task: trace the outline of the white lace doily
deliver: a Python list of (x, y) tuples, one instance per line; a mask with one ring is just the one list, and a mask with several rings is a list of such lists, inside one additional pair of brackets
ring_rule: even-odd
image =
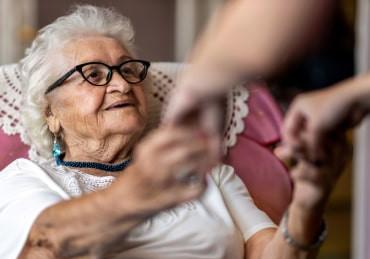
[[(23, 82), (18, 64), (12, 64), (0, 66), (0, 125), (5, 133), (9, 135), (20, 134), (22, 140), (25, 144), (30, 145), (26, 132), (21, 123), (21, 116), (22, 98), (21, 94)], [(161, 116), (161, 109), (168, 99), (170, 90), (174, 88), (176, 80), (178, 75), (184, 67), (184, 64), (169, 62), (165, 63), (157, 62), (153, 62), (150, 70), (153, 83), (148, 90), (148, 129), (154, 128), (159, 124)], [(226, 115), (224, 139), (224, 151), (235, 145), (238, 134), (244, 131), (244, 119), (248, 112), (246, 101), (249, 95), (247, 89), (242, 85), (234, 87), (228, 96)], [(39, 156), (36, 150), (31, 146), (29, 153), (30, 159), (39, 162), (45, 160)]]
[(23, 133), (24, 130), (20, 122), (21, 94), (22, 78), (20, 74), (19, 67), (17, 64), (11, 64), (11, 65), (0, 66), (0, 105), (1, 109), (0, 114), (0, 125), (5, 133), (9, 135), (13, 135), (19, 133)]

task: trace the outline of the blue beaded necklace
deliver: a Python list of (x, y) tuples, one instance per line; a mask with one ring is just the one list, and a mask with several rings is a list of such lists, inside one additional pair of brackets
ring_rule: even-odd
[(59, 166), (60, 165), (78, 168), (90, 168), (97, 169), (105, 171), (115, 172), (120, 171), (127, 167), (128, 165), (131, 161), (131, 159), (128, 159), (118, 164), (113, 165), (105, 164), (94, 162), (85, 162), (67, 161), (65, 162), (61, 160), (60, 156), (64, 156), (64, 153), (63, 155), (59, 155), (55, 156), (55, 160), (57, 165)]

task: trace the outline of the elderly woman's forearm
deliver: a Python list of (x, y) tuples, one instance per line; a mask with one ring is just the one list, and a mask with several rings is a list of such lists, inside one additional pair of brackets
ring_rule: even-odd
[(98, 256), (104, 254), (112, 249), (114, 244), (125, 237), (130, 230), (148, 217), (145, 213), (140, 213), (132, 203), (125, 203), (125, 200), (121, 199), (108, 188), (108, 189), (79, 198), (59, 203), (43, 211), (36, 220), (31, 230), (27, 243), (23, 252), (24, 258), (30, 258), (27, 256), (37, 251), (44, 254), (51, 254), (56, 258), (73, 258), (81, 256)]
[[(287, 221), (281, 224), (269, 240), (261, 235), (258, 241), (258, 236), (253, 244), (246, 244), (246, 250), (251, 252), (246, 254), (246, 258), (251, 259), (262, 259), (266, 258), (277, 259), (310, 259), (315, 258), (319, 250), (319, 247), (306, 250), (300, 249), (288, 243), (284, 238), (282, 231), (283, 224), (284, 224), (288, 232), (290, 237), (300, 244), (311, 244), (315, 242), (318, 235), (320, 235), (322, 224), (322, 213), (324, 212), (319, 210), (315, 211), (306, 211), (299, 208), (293, 204), (289, 207), (288, 212)], [(259, 244), (260, 246), (260, 251), (256, 249)]]

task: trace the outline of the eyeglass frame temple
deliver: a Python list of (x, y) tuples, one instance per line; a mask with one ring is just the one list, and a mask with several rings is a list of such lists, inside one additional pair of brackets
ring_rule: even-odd
[(69, 71), (56, 81), (53, 84), (49, 86), (45, 92), (45, 95), (52, 91), (53, 90), (58, 87), (70, 76), (75, 72), (77, 71), (77, 67), (79, 66), (75, 66), (74, 68)]

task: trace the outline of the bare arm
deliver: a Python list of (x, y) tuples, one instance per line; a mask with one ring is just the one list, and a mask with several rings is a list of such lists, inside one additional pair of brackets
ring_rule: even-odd
[(162, 210), (197, 197), (205, 190), (205, 183), (190, 187), (174, 178), (174, 173), (185, 166), (204, 177), (205, 168), (209, 166), (209, 161), (207, 155), (207, 144), (202, 140), (197, 138), (197, 133), (172, 128), (163, 130), (151, 135), (140, 144), (136, 152), (134, 164), (127, 168), (114, 184), (103, 190), (54, 205), (42, 212), (34, 223), (26, 245), (20, 258), (77, 258), (84, 257), (99, 258), (121, 247), (125, 237), (132, 228), (149, 217)]
[[(105, 190), (68, 201), (61, 202), (47, 209), (41, 213), (35, 222), (31, 230), (28, 241), (23, 252), (22, 258), (31, 258), (36, 255), (41, 256), (38, 258), (73, 258), (81, 256), (101, 254), (105, 250), (110, 248), (110, 244), (122, 237), (133, 227), (150, 215), (148, 213), (141, 215), (130, 204), (130, 199), (119, 199), (120, 195), (115, 195), (114, 186)], [(129, 191), (125, 189), (120, 191), (122, 197), (130, 197)]]
[[(297, 249), (290, 245), (285, 241), (281, 232), (281, 225), (277, 230), (273, 229), (266, 229), (257, 233), (247, 242), (245, 247), (246, 255), (245, 259), (261, 259), (265, 258), (278, 259), (305, 259), (316, 258), (319, 248), (308, 251)], [(301, 244), (311, 244), (316, 241), (316, 239), (320, 233), (322, 225), (323, 216), (322, 215), (322, 211), (308, 213), (304, 210), (299, 209), (292, 204), (288, 210), (289, 218), (288, 216), (287, 228), (291, 237), (292, 237)]]
[(196, 45), (190, 56), (190, 62), (214, 69), (223, 69), (218, 71), (224, 76), (229, 73), (233, 76), (229, 79), (237, 80), (237, 72), (247, 75), (256, 73), (261, 74), (266, 74), (278, 68), (291, 56), (302, 50), (309, 43), (309, 39), (315, 36), (328, 16), (332, 4), (328, 1), (285, 0), (276, 2), (267, 0), (236, 0), (226, 2), (223, 8), (211, 21), (208, 27)]
[(361, 121), (364, 116), (370, 112), (370, 74), (366, 74), (346, 80), (335, 85), (322, 90), (301, 94), (294, 99), (288, 110), (283, 126), (282, 136), (284, 145), (282, 150), (289, 156), (294, 152), (305, 147), (308, 151), (308, 155), (313, 161), (318, 154), (322, 153), (321, 146), (322, 141), (334, 132), (343, 131), (356, 125)]
[(258, 0), (233, 0), (227, 2), (219, 12), (214, 16), (209, 25), (196, 44), (188, 59), (193, 66), (184, 73), (178, 82), (178, 88), (171, 101), (166, 117), (168, 121), (175, 121), (194, 109), (205, 109), (201, 105), (205, 100), (210, 101), (216, 96), (225, 94), (236, 82), (254, 75), (268, 75), (283, 66), (289, 58), (302, 50), (321, 28), (320, 26), (328, 15), (332, 1), (308, 0), (284, 0), (280, 1)]

